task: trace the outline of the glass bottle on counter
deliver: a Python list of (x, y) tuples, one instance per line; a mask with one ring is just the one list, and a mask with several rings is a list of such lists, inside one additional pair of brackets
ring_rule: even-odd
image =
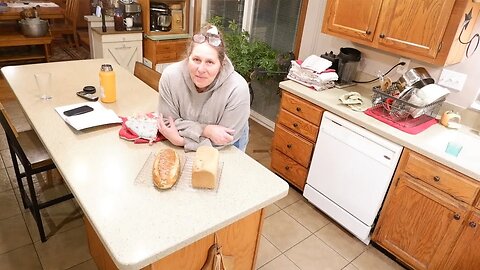
[(119, 8), (115, 8), (114, 13), (114, 27), (115, 31), (124, 31), (125, 29), (123, 19), (123, 13), (121, 9)]

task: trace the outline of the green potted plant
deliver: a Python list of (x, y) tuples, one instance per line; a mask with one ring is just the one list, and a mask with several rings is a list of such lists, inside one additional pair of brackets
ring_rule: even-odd
[(208, 22), (213, 24), (222, 32), (226, 47), (227, 54), (234, 66), (236, 71), (246, 79), (250, 86), (251, 99), (253, 100), (254, 92), (251, 86), (252, 80), (259, 80), (270, 84), (274, 83), (277, 90), (279, 82), (285, 78), (290, 64), (290, 60), (294, 59), (293, 53), (280, 54), (263, 41), (251, 40), (249, 33), (240, 28), (238, 24), (234, 21), (228, 21), (228, 27), (224, 29), (223, 25), (224, 19), (218, 16), (214, 16)]

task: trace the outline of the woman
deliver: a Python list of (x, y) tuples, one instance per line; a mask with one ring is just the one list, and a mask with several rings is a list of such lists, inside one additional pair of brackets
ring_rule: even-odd
[(208, 25), (202, 28), (201, 32), (192, 36), (192, 41), (187, 50), (188, 57), (182, 61), (172, 64), (165, 69), (160, 80), (159, 93), (159, 109), (160, 117), (163, 121), (158, 122), (159, 131), (174, 145), (183, 146), (186, 151), (195, 151), (199, 145), (211, 145), (215, 147), (221, 147), (232, 144), (244, 151), (248, 142), (248, 120), (250, 112), (248, 84), (242, 76), (235, 72), (232, 64), (225, 53), (224, 43), (215, 26)]

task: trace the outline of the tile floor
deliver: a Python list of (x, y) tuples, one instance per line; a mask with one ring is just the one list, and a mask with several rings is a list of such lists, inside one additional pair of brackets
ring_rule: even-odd
[[(261, 270), (318, 269), (344, 269), (348, 270), (363, 269), (404, 269), (373, 247), (364, 245), (311, 205), (295, 189), (290, 189), (288, 196), (267, 207), (261, 239), (256, 268)], [(42, 210), (42, 214), (48, 240), (45, 244), (41, 242), (34, 222), (30, 212), (23, 209), (11, 162), (3, 129), (0, 130), (0, 269), (30, 270), (41, 269), (78, 270), (97, 269), (89, 253), (81, 209), (73, 199)], [(250, 140), (247, 153), (269, 169), (272, 132), (252, 121)], [(57, 172), (50, 175), (36, 175), (35, 182), (40, 191), (38, 197), (47, 198), (67, 191)], [(16, 126), (20, 131), (29, 127), (17, 102), (11, 99), (1, 99)], [(3, 85), (0, 77), (0, 88)], [(6, 89), (0, 89), (0, 94)]]

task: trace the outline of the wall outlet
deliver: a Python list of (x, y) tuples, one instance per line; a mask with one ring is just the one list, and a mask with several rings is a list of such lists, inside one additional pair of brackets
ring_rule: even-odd
[(457, 72), (451, 70), (443, 69), (437, 84), (457, 91), (461, 91), (462, 90), (466, 80), (467, 76), (466, 74)]
[(397, 73), (402, 75), (408, 70), (410, 63), (411, 60), (406, 58), (400, 58), (398, 62), (400, 63), (401, 62), (405, 62), (405, 65), (399, 65), (396, 69), (396, 71)]

